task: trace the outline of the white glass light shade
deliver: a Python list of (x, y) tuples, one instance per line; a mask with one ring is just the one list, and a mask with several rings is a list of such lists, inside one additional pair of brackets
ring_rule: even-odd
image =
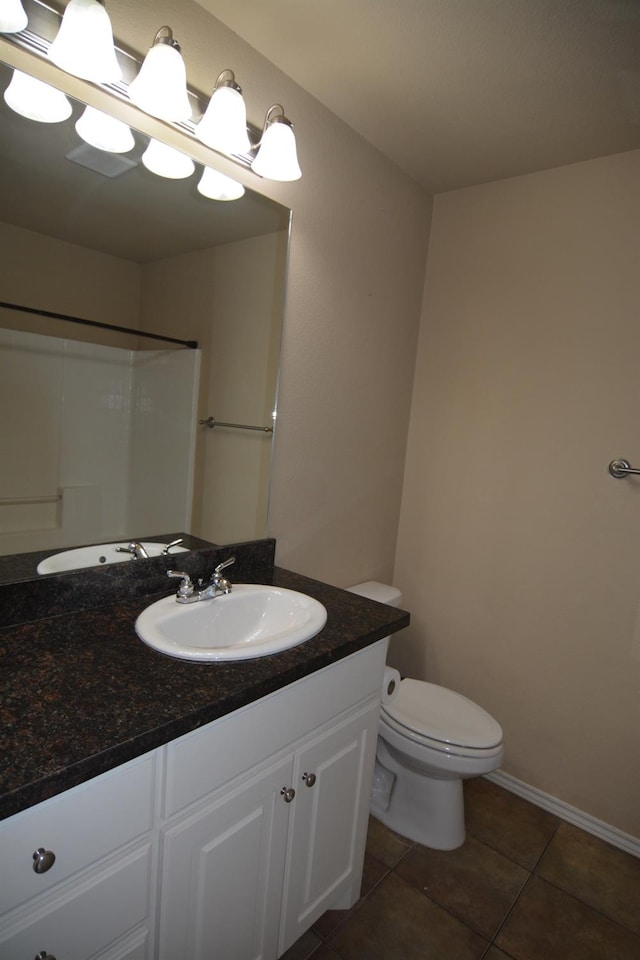
[(145, 167), (156, 175), (171, 179), (183, 179), (192, 175), (195, 169), (195, 165), (192, 159), (183, 153), (155, 139), (151, 139), (147, 148), (141, 158)]
[(26, 28), (28, 21), (28, 17), (24, 9), (20, 0), (0, 0), (0, 33), (14, 33), (22, 31)]
[(127, 124), (91, 106), (87, 106), (75, 125), (77, 133), (84, 141), (97, 149), (115, 153), (125, 153), (131, 150), (136, 145), (133, 135)]
[(199, 193), (207, 198), (219, 201), (229, 201), (238, 199), (244, 195), (245, 191), (244, 186), (237, 181), (209, 167), (205, 167), (201, 178), (197, 187)]
[(150, 115), (168, 121), (184, 121), (190, 119), (192, 112), (186, 88), (186, 69), (181, 53), (177, 47), (164, 42), (154, 44), (147, 54), (138, 74), (129, 87), (129, 97), (134, 104)]
[(198, 139), (209, 147), (228, 154), (244, 154), (250, 150), (251, 145), (247, 132), (247, 124), (246, 109), (242, 94), (231, 86), (221, 86), (214, 91), (204, 115), (195, 128), (195, 133)]
[(61, 69), (77, 77), (99, 83), (113, 82), (119, 80), (122, 75), (115, 53), (111, 23), (105, 7), (97, 0), (69, 0), (57, 35), (50, 47), (48, 57)]
[(66, 120), (72, 114), (72, 105), (63, 93), (48, 84), (18, 70), (14, 70), (12, 79), (4, 93), (4, 99), (8, 106), (19, 114), (29, 119), (46, 123), (54, 123)]
[(259, 150), (256, 157), (251, 165), (253, 171), (264, 178), (279, 181), (293, 181), (301, 178), (302, 172), (298, 163), (295, 136), (289, 123), (281, 119), (269, 124), (263, 134)]

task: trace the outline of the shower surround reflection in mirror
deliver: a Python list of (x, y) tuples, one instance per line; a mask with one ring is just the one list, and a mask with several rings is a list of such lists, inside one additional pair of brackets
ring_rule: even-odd
[(0, 328), (0, 410), (12, 413), (0, 418), (0, 447), (3, 463), (0, 479), (0, 554), (9, 554), (67, 547), (76, 544), (123, 539), (140, 530), (189, 529), (191, 522), (196, 413), (200, 354), (197, 350), (132, 350)]

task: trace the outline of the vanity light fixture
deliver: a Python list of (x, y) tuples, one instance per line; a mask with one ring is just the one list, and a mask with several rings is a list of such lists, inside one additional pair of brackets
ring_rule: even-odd
[(296, 143), (292, 124), (285, 115), (283, 107), (279, 104), (274, 104), (267, 111), (264, 128), (258, 152), (251, 165), (253, 171), (264, 178), (279, 181), (293, 181), (301, 178), (302, 174), (297, 158)]
[(88, 144), (100, 150), (116, 153), (128, 153), (135, 145), (135, 140), (129, 126), (123, 122), (91, 106), (87, 106), (75, 125), (78, 135)]
[(97, 83), (108, 83), (121, 80), (122, 74), (115, 52), (111, 22), (102, 0), (69, 0), (58, 32), (48, 51), (49, 59), (63, 70), (77, 77)]
[(0, 33), (16, 33), (26, 29), (28, 22), (28, 17), (24, 9), (20, 0), (0, 0)]
[(207, 198), (219, 201), (230, 201), (238, 199), (244, 195), (245, 191), (244, 186), (234, 179), (229, 177), (210, 167), (205, 167), (197, 187), (198, 192)]
[(152, 46), (148, 52), (138, 74), (129, 86), (129, 98), (137, 106), (145, 112), (162, 120), (176, 122), (190, 120), (192, 112), (191, 106), (187, 92), (186, 69), (179, 44), (175, 41), (171, 28), (163, 25), (157, 32)]
[[(278, 102), (267, 110), (260, 141), (258, 130), (247, 121), (245, 104), (233, 70), (227, 68), (218, 75), (212, 95), (204, 111), (199, 93), (188, 88), (185, 63), (180, 48), (168, 24), (157, 30), (150, 48), (142, 61), (115, 47), (110, 19), (103, 0), (65, 0), (64, 11), (59, 14), (50, 4), (50, 0), (30, 0), (25, 14), (24, 0), (0, 0), (0, 33), (15, 33), (12, 39), (16, 44), (45, 57), (69, 74), (106, 87), (120, 82), (119, 96), (127, 89), (130, 102), (148, 114), (166, 122), (182, 126), (182, 132), (224, 155), (262, 178), (277, 181), (296, 181), (303, 175), (298, 161), (293, 125)], [(31, 4), (43, 8), (58, 19), (58, 30), (53, 42), (31, 31)], [(129, 83), (123, 81), (119, 58), (138, 65), (137, 76)], [(98, 148), (112, 152), (128, 152), (130, 147), (105, 145)], [(38, 115), (38, 119), (47, 122), (58, 121), (62, 117)], [(78, 127), (81, 137), (89, 123), (82, 117)], [(203, 191), (210, 190), (208, 174), (203, 180)], [(196, 119), (192, 121), (192, 107), (196, 105)], [(173, 178), (175, 173), (160, 173)], [(31, 111), (24, 116), (36, 116)]]
[(225, 69), (218, 76), (213, 93), (203, 116), (195, 128), (195, 136), (207, 146), (226, 154), (246, 154), (252, 146), (247, 133), (247, 116), (241, 88), (236, 82), (233, 70)]
[(195, 169), (195, 162), (189, 157), (177, 149), (152, 138), (141, 158), (142, 162), (146, 168), (156, 175), (170, 179), (184, 179), (192, 175)]
[(65, 94), (48, 84), (18, 70), (14, 70), (12, 78), (4, 93), (4, 100), (10, 108), (19, 114), (31, 120), (46, 123), (55, 123), (65, 121), (72, 114), (72, 106)]

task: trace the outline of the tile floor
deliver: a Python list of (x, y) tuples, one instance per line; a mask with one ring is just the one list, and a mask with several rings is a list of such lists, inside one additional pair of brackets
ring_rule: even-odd
[(371, 817), (361, 900), (349, 911), (328, 911), (285, 955), (282, 960), (514, 960), (640, 960), (640, 861), (483, 779), (465, 782), (467, 838), (463, 847), (451, 852), (434, 851), (400, 838)]

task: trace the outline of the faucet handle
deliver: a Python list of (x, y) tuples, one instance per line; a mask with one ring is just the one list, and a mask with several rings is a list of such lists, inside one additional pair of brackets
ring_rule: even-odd
[(231, 565), (235, 562), (236, 557), (231, 557), (217, 565), (214, 570), (211, 583), (215, 587), (220, 591), (226, 594), (230, 593), (232, 589), (232, 585), (226, 578), (221, 575), (223, 570)]
[(215, 567), (214, 572), (214, 577), (219, 577), (222, 571), (226, 568), (235, 563), (236, 558), (233, 556), (222, 562)]
[(172, 547), (177, 546), (183, 542), (183, 538), (178, 538), (167, 544), (165, 546), (162, 552), (162, 555), (165, 556), (169, 555), (169, 552)]
[(194, 587), (189, 574), (184, 572), (172, 570), (168, 570), (166, 575), (170, 578), (180, 578), (181, 582), (178, 588), (176, 596), (179, 597), (189, 597), (193, 595), (194, 591)]

